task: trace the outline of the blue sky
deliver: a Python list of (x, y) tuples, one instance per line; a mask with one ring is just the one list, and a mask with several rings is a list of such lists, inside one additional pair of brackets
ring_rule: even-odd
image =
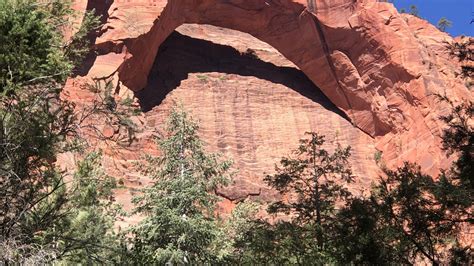
[(474, 19), (474, 0), (392, 0), (398, 9), (403, 8), (409, 10), (410, 5), (416, 5), (418, 9), (420, 16), (435, 25), (441, 17), (445, 17), (453, 23), (453, 26), (447, 30), (452, 36), (465, 35), (474, 36), (474, 23), (470, 24), (471, 20)]

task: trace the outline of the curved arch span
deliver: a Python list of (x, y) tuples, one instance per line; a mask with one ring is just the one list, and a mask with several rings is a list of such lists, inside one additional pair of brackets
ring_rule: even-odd
[[(319, 19), (316, 15), (307, 8), (305, 1), (292, 1), (288, 0), (272, 1), (254, 1), (250, 0), (238, 1), (201, 1), (175, 0), (169, 1), (159, 18), (149, 32), (133, 41), (129, 48), (130, 58), (123, 63), (119, 70), (120, 79), (124, 85), (135, 91), (142, 89), (146, 86), (148, 75), (160, 46), (173, 31), (182, 24), (206, 24), (245, 32), (270, 45), (301, 69), (317, 87), (320, 87), (330, 100), (350, 118), (353, 124), (372, 136), (383, 135), (389, 131), (389, 125), (381, 120), (372, 112), (356, 112), (362, 110), (366, 110), (368, 99), (348, 88), (346, 84), (342, 84), (338, 66), (341, 62), (350, 64), (350, 67), (355, 68), (345, 54), (333, 49), (326, 38), (328, 29)], [(334, 1), (340, 2), (338, 8), (348, 11), (353, 10), (356, 4), (352, 1)], [(313, 3), (316, 10), (318, 5), (323, 11), (329, 9), (328, 5)]]

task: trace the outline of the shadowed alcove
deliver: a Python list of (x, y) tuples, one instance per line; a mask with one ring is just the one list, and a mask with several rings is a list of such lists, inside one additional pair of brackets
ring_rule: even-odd
[(318, 103), (329, 111), (336, 113), (348, 120), (347, 116), (342, 112), (308, 79), (304, 73), (295, 67), (280, 66), (261, 60), (250, 47), (243, 53), (233, 47), (187, 36), (175, 31), (167, 39), (160, 47), (151, 72), (148, 78), (148, 83), (145, 89), (139, 91), (134, 95), (138, 98), (143, 111), (147, 112), (162, 102), (168, 93), (179, 86), (183, 80), (187, 79), (190, 73), (198, 73), (215, 72), (240, 75), (241, 76), (251, 76), (288, 87), (301, 95)]

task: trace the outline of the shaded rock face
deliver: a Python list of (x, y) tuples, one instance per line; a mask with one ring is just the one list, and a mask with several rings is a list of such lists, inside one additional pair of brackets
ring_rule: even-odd
[[(232, 200), (248, 196), (273, 197), (261, 181), (265, 173), (272, 173), (274, 162), (294, 148), (305, 131), (314, 130), (326, 135), (329, 148), (336, 142), (353, 147), (353, 166), (361, 181), (360, 188), (366, 187), (378, 175), (373, 155), (381, 151), (382, 159), (391, 168), (406, 160), (418, 162), (427, 173), (436, 173), (450, 162), (441, 148), (440, 137), (444, 124), (437, 118), (448, 110), (434, 94), (445, 94), (455, 102), (473, 97), (460, 77), (461, 63), (451, 57), (448, 46), (453, 40), (426, 22), (413, 16), (399, 14), (391, 4), (367, 0), (363, 1), (345, 0), (330, 1), (318, 0), (234, 0), (228, 1), (206, 0), (181, 0), (95, 1), (78, 1), (77, 7), (91, 9), (97, 6), (106, 22), (94, 41), (98, 55), (89, 57), (82, 70), (84, 76), (69, 80), (64, 94), (81, 105), (87, 104), (88, 92), (76, 85), (86, 79), (111, 77), (115, 80), (117, 98), (124, 97), (133, 91), (145, 113), (139, 120), (142, 132), (125, 152), (118, 148), (103, 147), (109, 152), (106, 158), (118, 176), (124, 174), (132, 179), (130, 160), (139, 158), (140, 151), (151, 149), (153, 132), (160, 126), (171, 103), (178, 99), (201, 121), (203, 138), (211, 149), (233, 158), (239, 171), (236, 188), (228, 191), (226, 197)], [(140, 186), (147, 182), (135, 176), (130, 186)]]

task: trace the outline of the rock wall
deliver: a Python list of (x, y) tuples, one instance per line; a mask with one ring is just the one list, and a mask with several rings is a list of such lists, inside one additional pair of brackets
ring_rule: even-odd
[[(73, 100), (86, 98), (76, 84), (84, 79), (110, 77), (115, 79), (117, 97), (124, 97), (133, 91), (147, 113), (140, 120), (144, 127), (158, 127), (162, 120), (149, 117), (163, 117), (169, 99), (184, 98), (185, 105), (189, 105), (203, 121), (203, 136), (212, 148), (236, 157), (245, 173), (272, 171), (271, 160), (281, 156), (284, 150), (290, 150), (305, 130), (323, 130), (333, 142), (335, 132), (345, 135), (343, 143), (354, 146), (358, 159), (353, 159), (356, 165), (361, 165), (359, 175), (375, 177), (373, 154), (380, 151), (386, 164), (393, 167), (406, 160), (418, 162), (426, 172), (434, 174), (451, 163), (441, 149), (440, 136), (444, 125), (437, 118), (449, 109), (438, 101), (435, 94), (445, 94), (455, 102), (473, 96), (460, 77), (461, 64), (450, 55), (449, 46), (454, 40), (425, 21), (410, 15), (399, 14), (392, 4), (368, 0), (363, 1), (345, 0), (332, 1), (316, 0), (234, 0), (228, 1), (206, 0), (173, 0), (103, 1), (89, 0), (86, 5), (78, 2), (77, 7), (92, 9), (96, 6), (106, 22), (95, 40), (97, 56), (91, 56), (84, 65), (83, 76), (68, 81), (65, 94)], [(232, 47), (240, 53), (256, 51), (258, 61), (250, 61), (234, 56), (226, 63), (218, 58), (230, 55), (219, 47), (195, 42), (206, 37), (213, 42)], [(190, 55), (201, 63), (194, 65), (173, 56), (181, 53)], [(273, 72), (272, 68), (262, 68), (266, 62), (276, 67), (291, 67), (291, 71)], [(242, 177), (250, 191), (256, 177), (250, 175)], [(261, 40), (257, 42), (248, 35), (231, 34), (224, 29), (238, 30)], [(274, 137), (275, 125), (283, 129), (282, 138)], [(203, 45), (197, 52), (215, 63), (203, 60), (191, 48)], [(236, 64), (251, 66), (244, 69), (231, 69)], [(219, 127), (225, 129), (232, 126), (233, 130), (217, 133)], [(221, 110), (229, 110), (227, 114), (219, 117)], [(213, 29), (195, 24), (218, 26)], [(182, 24), (178, 34), (173, 32)], [(110, 156), (115, 163), (121, 160)], [(228, 34), (235, 37), (225, 40)]]

